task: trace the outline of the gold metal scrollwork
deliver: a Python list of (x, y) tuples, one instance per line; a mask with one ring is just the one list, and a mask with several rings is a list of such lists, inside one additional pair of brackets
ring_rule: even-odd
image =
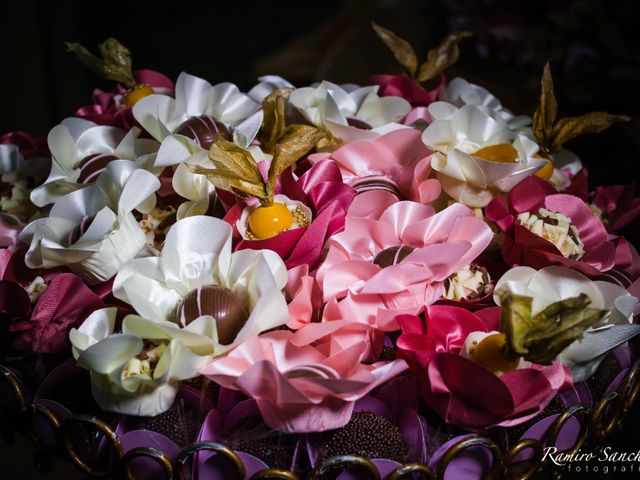
[(367, 472), (370, 476), (370, 480), (380, 480), (380, 475), (375, 465), (369, 460), (367, 458), (355, 455), (342, 455), (340, 456), (331, 457), (320, 462), (309, 474), (306, 478), (306, 480), (323, 479), (326, 474), (333, 473), (337, 473), (343, 471), (349, 467), (354, 467), (359, 468)]
[(153, 460), (162, 467), (166, 479), (171, 480), (173, 476), (173, 469), (171, 461), (168, 457), (158, 450), (154, 448), (138, 447), (130, 450), (125, 453), (120, 460), (119, 465), (119, 472), (122, 477), (131, 480), (135, 480), (135, 478), (131, 472), (130, 467), (132, 461), (140, 457), (149, 458)]
[(230, 461), (236, 470), (237, 476), (239, 479), (244, 480), (247, 478), (246, 471), (243, 462), (233, 450), (221, 444), (214, 442), (196, 442), (185, 447), (179, 454), (175, 463), (175, 473), (178, 480), (184, 480), (187, 478), (185, 474), (185, 465), (188, 459), (195, 453), (206, 451), (211, 451), (222, 455)]
[(477, 446), (481, 446), (490, 450), (492, 454), (492, 466), (486, 474), (483, 479), (488, 480), (495, 478), (500, 474), (502, 466), (502, 453), (498, 445), (489, 438), (477, 436), (473, 436), (464, 439), (458, 442), (447, 450), (437, 468), (437, 478), (443, 478), (446, 470), (450, 462), (465, 449)]

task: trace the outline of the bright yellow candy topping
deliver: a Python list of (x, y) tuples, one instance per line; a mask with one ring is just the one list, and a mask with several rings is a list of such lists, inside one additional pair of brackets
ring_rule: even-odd
[(469, 349), (469, 358), (476, 363), (498, 375), (504, 373), (517, 369), (518, 364), (518, 360), (512, 360), (506, 357), (506, 336), (502, 333), (497, 333), (486, 337), (477, 344), (472, 345)]
[(534, 155), (534, 157), (539, 158), (545, 158), (546, 162), (534, 175), (545, 180), (549, 180), (554, 172), (554, 162), (549, 159), (538, 155)]
[(279, 203), (274, 203), (273, 205), (264, 207), (264, 206), (256, 208), (248, 217), (248, 225), (251, 232), (257, 239), (262, 240), (270, 238), (290, 228), (293, 222), (293, 215), (286, 205)]
[(491, 162), (508, 163), (516, 163), (518, 156), (518, 151), (509, 143), (502, 143), (504, 144), (499, 144), (483, 147), (471, 154), (472, 155)]
[(147, 96), (151, 95), (155, 93), (154, 89), (150, 86), (146, 84), (139, 84), (134, 87), (126, 93), (123, 97), (123, 105), (131, 107), (141, 99)]

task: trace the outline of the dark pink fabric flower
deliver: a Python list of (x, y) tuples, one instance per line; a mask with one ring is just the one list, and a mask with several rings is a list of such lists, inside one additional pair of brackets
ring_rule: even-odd
[[(496, 198), (486, 207), (486, 216), (498, 226), (505, 234), (502, 249), (504, 261), (510, 265), (524, 265), (539, 269), (554, 264), (573, 268), (589, 276), (597, 276), (615, 266), (615, 246), (601, 221), (584, 201), (576, 196), (558, 193), (546, 182), (536, 177), (529, 177), (519, 184), (509, 193), (507, 203), (501, 198)], [(533, 233), (517, 220), (518, 215), (526, 212), (537, 214), (541, 208), (564, 215), (570, 219), (571, 223), (576, 229), (583, 245), (584, 255), (578, 259), (565, 257), (553, 243)]]
[[(116, 126), (128, 130), (134, 126), (138, 125), (133, 116), (131, 107), (124, 106), (120, 103), (122, 95), (128, 90), (117, 83), (116, 89), (110, 92), (105, 92), (99, 89), (94, 90), (93, 95), (93, 104), (82, 107), (75, 112), (74, 115), (91, 121), (99, 125)], [(152, 87), (157, 93), (170, 94), (172, 95), (175, 88), (173, 81), (161, 73), (150, 70), (138, 70), (134, 72), (134, 78), (138, 84), (146, 84)]]
[(475, 431), (495, 426), (513, 426), (532, 418), (545, 408), (559, 390), (572, 386), (570, 373), (559, 361), (547, 366), (533, 364), (503, 374), (499, 376), (459, 354), (468, 335), (473, 332), (491, 332), (498, 328), (499, 309), (494, 307), (472, 313), (462, 308), (434, 305), (425, 309), (425, 319), (410, 315), (397, 317), (403, 332), (396, 342), (400, 354), (421, 377), (423, 399), (448, 423)]
[(403, 98), (409, 102), (412, 107), (427, 107), (433, 102), (437, 100), (441, 92), (446, 86), (446, 79), (443, 74), (440, 78), (440, 82), (435, 89), (427, 91), (414, 81), (404, 75), (379, 74), (369, 78), (369, 84), (380, 86), (378, 93), (381, 96), (397, 96)]
[(289, 199), (300, 202), (312, 210), (312, 219), (308, 226), (288, 230), (266, 240), (251, 240), (241, 239), (236, 225), (246, 204), (242, 201), (231, 208), (224, 219), (234, 227), (234, 236), (237, 242), (234, 250), (251, 249), (268, 249), (274, 251), (280, 255), (288, 269), (307, 263), (311, 271), (316, 268), (320, 260), (324, 243), (333, 234), (343, 228), (346, 212), (356, 195), (355, 190), (343, 182), (339, 167), (333, 161), (325, 160), (317, 163), (297, 180), (293, 176), (290, 169), (282, 173), (276, 193), (286, 195)]

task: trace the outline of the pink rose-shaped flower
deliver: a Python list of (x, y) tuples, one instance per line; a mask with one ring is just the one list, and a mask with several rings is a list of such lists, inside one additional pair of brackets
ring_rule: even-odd
[(376, 188), (392, 191), (401, 199), (424, 203), (428, 203), (436, 199), (440, 193), (440, 184), (438, 180), (429, 177), (431, 173), (430, 156), (433, 152), (426, 147), (422, 141), (420, 132), (411, 128), (402, 128), (380, 136), (372, 141), (361, 140), (348, 143), (331, 153), (319, 153), (308, 156), (312, 164), (328, 158), (335, 161), (339, 167), (345, 182), (361, 192)]
[[(94, 90), (93, 95), (93, 104), (82, 107), (75, 112), (74, 116), (87, 119), (99, 125), (116, 126), (128, 130), (134, 126), (138, 125), (133, 116), (131, 107), (122, 104), (122, 98), (127, 89), (117, 83), (115, 90), (109, 92), (105, 92), (99, 89)], [(137, 84), (146, 84), (152, 87), (155, 93), (166, 94), (173, 94), (175, 86), (172, 80), (160, 73), (152, 70), (137, 70), (133, 74)]]
[(446, 86), (446, 79), (443, 74), (440, 78), (440, 82), (435, 89), (427, 91), (414, 81), (404, 75), (379, 74), (372, 76), (369, 80), (370, 84), (380, 86), (378, 93), (381, 96), (397, 96), (403, 98), (409, 102), (412, 107), (425, 107), (437, 100), (439, 96)]
[(524, 265), (539, 269), (554, 264), (573, 268), (589, 276), (596, 276), (613, 268), (616, 262), (615, 246), (602, 223), (586, 203), (576, 196), (558, 193), (546, 182), (535, 177), (529, 177), (518, 185), (509, 193), (507, 205), (502, 198), (496, 198), (487, 206), (486, 213), (487, 218), (495, 222), (506, 235), (502, 247), (503, 259), (510, 265)]
[(290, 343), (293, 333), (288, 331), (274, 331), (263, 335), (250, 338), (226, 356), (202, 368), (200, 372), (224, 387), (238, 390), (255, 399), (266, 424), (275, 430), (298, 433), (329, 430), (344, 426), (350, 419), (355, 402), (376, 387), (405, 370), (407, 366), (403, 359), (366, 365), (359, 362), (366, 345), (355, 344), (344, 350), (330, 343), (313, 346), (296, 346)]
[(491, 229), (468, 208), (460, 204), (455, 204), (438, 213), (431, 207), (410, 201), (398, 201), (394, 195), (381, 191), (369, 191), (358, 196), (348, 211), (344, 231), (333, 236), (328, 242), (329, 250), (326, 258), (318, 271), (317, 278), (323, 292), (325, 302), (330, 302), (325, 309), (324, 320), (344, 319), (365, 324), (384, 331), (399, 329), (394, 317), (399, 313), (417, 313), (426, 305), (430, 305), (443, 294), (443, 283), (447, 277), (471, 262), (487, 247), (492, 237)]
[(425, 312), (425, 320), (418, 317), (406, 315), (397, 318), (403, 331), (397, 342), (398, 351), (421, 376), (423, 399), (448, 423), (472, 430), (480, 430), (494, 426), (513, 426), (532, 418), (546, 407), (558, 391), (571, 386), (570, 374), (558, 360), (548, 367), (524, 362), (517, 369), (498, 375), (460, 354), (469, 334), (485, 334), (498, 329), (498, 308), (491, 308), (472, 313), (462, 308), (447, 306), (429, 306)]
[(310, 269), (315, 269), (320, 260), (323, 246), (327, 238), (343, 227), (346, 212), (356, 194), (355, 190), (343, 182), (339, 167), (333, 161), (327, 160), (318, 163), (296, 180), (289, 169), (280, 175), (279, 184), (276, 190), (277, 194), (285, 195), (288, 199), (299, 202), (311, 210), (311, 218), (308, 226), (290, 229), (265, 240), (254, 240), (240, 239), (238, 224), (242, 217), (243, 209), (248, 205), (244, 201), (232, 207), (223, 219), (234, 227), (234, 234), (236, 241), (235, 250), (252, 249), (266, 249), (274, 251), (280, 255), (288, 269), (304, 264), (308, 264)]

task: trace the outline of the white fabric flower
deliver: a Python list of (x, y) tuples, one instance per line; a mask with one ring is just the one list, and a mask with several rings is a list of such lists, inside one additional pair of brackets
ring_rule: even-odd
[(624, 288), (612, 283), (601, 281), (593, 281), (579, 272), (565, 267), (549, 266), (538, 271), (529, 267), (515, 267), (506, 272), (495, 285), (494, 301), (500, 306), (500, 292), (505, 291), (533, 298), (532, 315), (536, 314), (552, 303), (585, 294), (591, 299), (590, 307), (605, 310), (605, 316), (586, 331), (582, 339), (574, 342), (559, 355), (559, 359), (571, 370), (574, 382), (579, 382), (591, 376), (595, 371), (607, 352), (629, 340), (640, 332), (640, 325), (633, 324), (633, 311), (638, 302), (637, 298), (629, 294)]
[(30, 195), (33, 183), (40, 183), (48, 175), (50, 159), (43, 157), (35, 157), (25, 160), (16, 145), (8, 144), (1, 144), (0, 149), (0, 201), (0, 224), (13, 225), (17, 226), (28, 221), (38, 215), (38, 208), (30, 201)]
[[(236, 86), (230, 83), (222, 83), (212, 86), (205, 80), (182, 72), (176, 81), (175, 99), (165, 95), (150, 95), (139, 100), (133, 107), (134, 118), (156, 139), (161, 142), (168, 136), (173, 134), (188, 120), (194, 117), (209, 116), (232, 129), (234, 142), (244, 147), (249, 145), (257, 133), (262, 122), (262, 114), (261, 105), (239, 90)], [(189, 140), (197, 143), (181, 134), (183, 141)], [(161, 166), (169, 166), (161, 161)]]
[(146, 237), (132, 213), (134, 209), (151, 209), (155, 203), (155, 192), (160, 186), (158, 179), (151, 173), (138, 167), (135, 163), (124, 160), (115, 160), (108, 165), (94, 184), (68, 194), (59, 199), (52, 207), (49, 217), (36, 220), (26, 226), (19, 239), (30, 244), (25, 260), (29, 268), (50, 268), (65, 265), (90, 284), (106, 281), (113, 277), (124, 263), (137, 255), (144, 246)]
[[(115, 296), (133, 306), (142, 317), (158, 322), (171, 322), (184, 325), (197, 325), (213, 355), (219, 355), (233, 348), (247, 338), (283, 324), (288, 320), (287, 304), (281, 291), (287, 283), (287, 272), (283, 262), (277, 254), (269, 250), (244, 250), (231, 253), (232, 227), (222, 220), (211, 217), (195, 216), (178, 221), (169, 232), (163, 249), (159, 257), (141, 258), (134, 259), (124, 266), (115, 278), (113, 290)], [(247, 315), (244, 325), (240, 324), (237, 334), (227, 342), (221, 343), (218, 321), (224, 320), (214, 317), (212, 307), (201, 300), (202, 291), (216, 286), (223, 289), (227, 297), (241, 304)], [(185, 321), (184, 314), (187, 302), (191, 302), (197, 297), (196, 313)]]
[(190, 331), (186, 328), (172, 336), (159, 334), (153, 323), (136, 316), (129, 315), (123, 320), (122, 333), (113, 334), (117, 310), (113, 308), (99, 310), (90, 315), (80, 327), (69, 331), (73, 354), (80, 366), (89, 370), (91, 374), (92, 392), (96, 403), (105, 410), (129, 415), (146, 416), (158, 415), (171, 407), (181, 381), (197, 376), (199, 369), (211, 361), (210, 357), (195, 354), (181, 341), (181, 337), (189, 338)]
[[(434, 102), (428, 108), (433, 120), (423, 133), (422, 140), (430, 148), (435, 151), (431, 163), (444, 190), (454, 199), (471, 207), (485, 207), (498, 192), (508, 192), (518, 183), (538, 170), (546, 163), (546, 159), (533, 157), (539, 149), (537, 144), (524, 135), (512, 132), (502, 119), (495, 119), (476, 106), (466, 105), (460, 108), (445, 102)], [(484, 159), (489, 155), (480, 151), (490, 147), (497, 148), (512, 155), (504, 161), (490, 160)]]
[(105, 164), (116, 159), (129, 160), (144, 168), (150, 168), (154, 161), (155, 156), (160, 144), (152, 139), (138, 138), (142, 130), (134, 127), (128, 132), (117, 127), (96, 125), (95, 123), (79, 118), (67, 118), (49, 132), (48, 145), (52, 155), (51, 171), (44, 184), (34, 189), (31, 195), (31, 200), (35, 205), (42, 206), (53, 203), (65, 194), (78, 190), (87, 184), (93, 183), (104, 169)]
[(512, 131), (521, 131), (532, 124), (532, 118), (526, 115), (520, 115), (516, 116), (508, 109), (503, 106), (499, 99), (494, 96), (491, 92), (480, 86), (469, 82), (459, 77), (450, 81), (447, 86), (440, 94), (440, 100), (451, 103), (457, 107), (461, 107), (465, 105), (472, 105), (477, 107), (492, 118), (501, 120), (505, 122)]
[(266, 75), (258, 78), (258, 83), (250, 89), (247, 95), (257, 102), (261, 104), (267, 96), (279, 89), (294, 88), (292, 84), (280, 76), (274, 75)]
[[(295, 90), (289, 97), (289, 102), (311, 123), (319, 127), (325, 128), (337, 137), (345, 141), (351, 141), (357, 139), (360, 129), (350, 126), (353, 122), (375, 129), (400, 121), (411, 109), (410, 104), (402, 98), (393, 96), (379, 97), (377, 93), (379, 87), (375, 86), (345, 89), (331, 82), (323, 81), (316, 87), (306, 87)], [(378, 134), (388, 133), (389, 129), (378, 132)]]

